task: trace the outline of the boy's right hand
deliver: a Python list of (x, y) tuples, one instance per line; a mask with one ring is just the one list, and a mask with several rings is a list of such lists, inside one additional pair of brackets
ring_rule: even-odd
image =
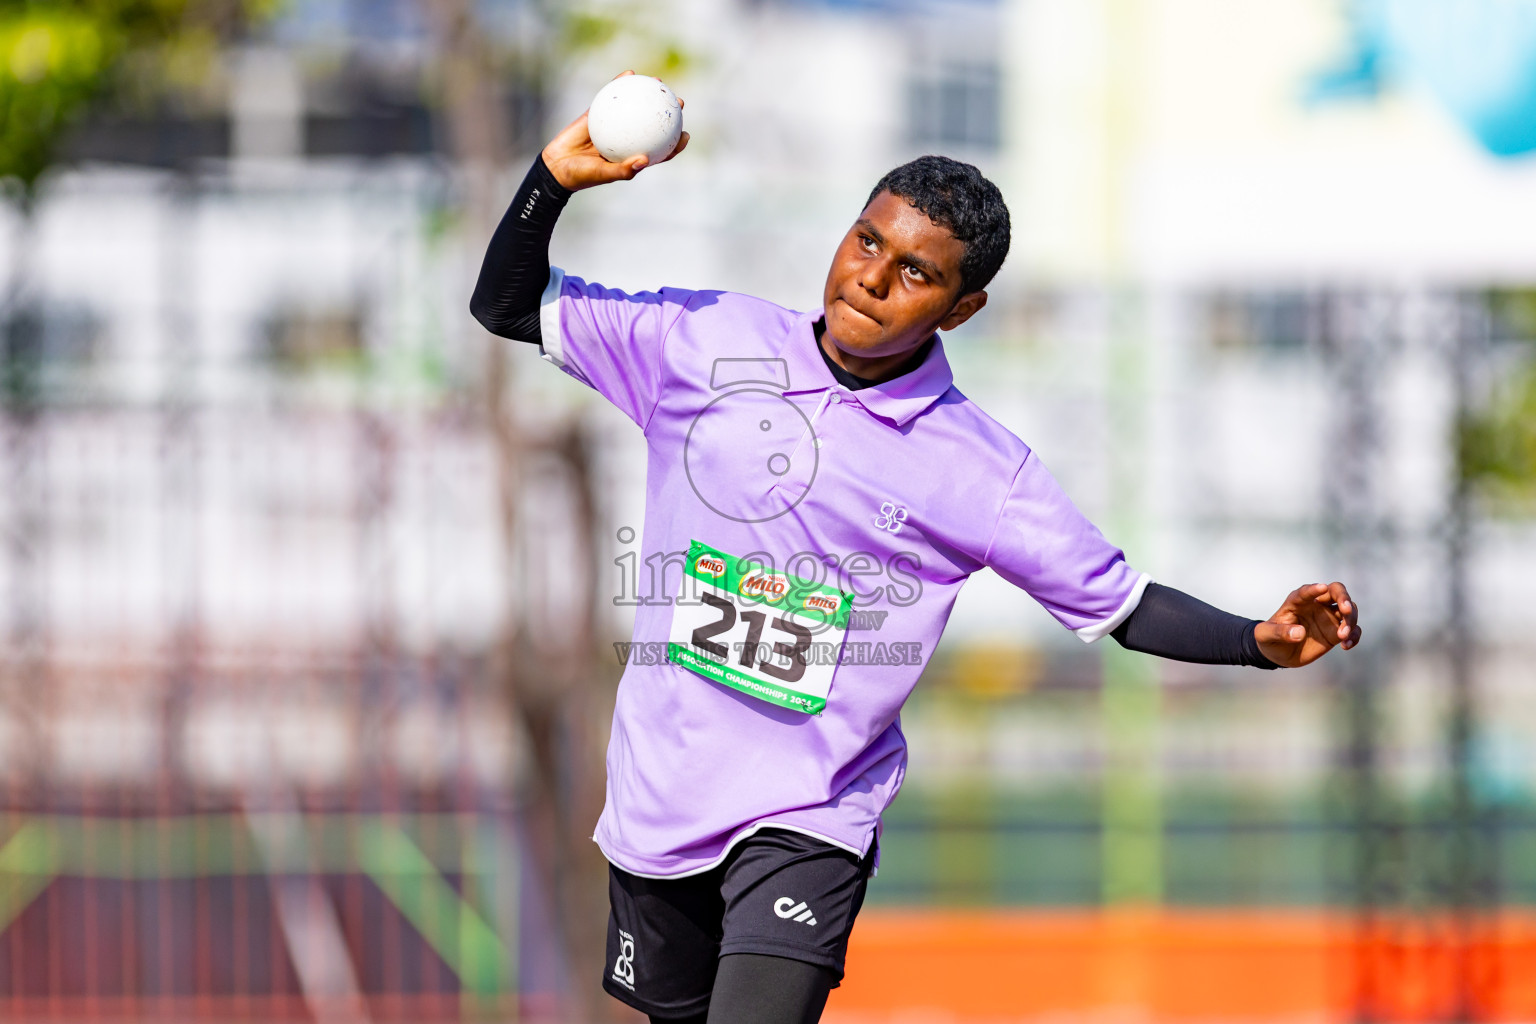
[[(643, 154), (620, 163), (611, 163), (600, 154), (591, 140), (587, 125), (587, 112), (583, 113), (548, 143), (542, 152), (543, 161), (557, 181), (572, 192), (613, 181), (631, 179), (650, 163)], [(673, 151), (657, 163), (672, 159), (686, 148), (690, 137), (685, 130)], [(627, 70), (617, 78), (635, 73)]]

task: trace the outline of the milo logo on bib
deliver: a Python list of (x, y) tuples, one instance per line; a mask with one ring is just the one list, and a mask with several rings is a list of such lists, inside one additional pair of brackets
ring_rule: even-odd
[(789, 579), (783, 574), (771, 574), (755, 569), (742, 577), (738, 585), (738, 592), (746, 597), (759, 599), (771, 603), (777, 603), (785, 596), (789, 588)]
[(667, 658), (676, 666), (760, 700), (806, 714), (819, 715), (828, 707), (832, 681), (848, 626), (852, 596), (831, 586), (765, 568), (761, 563), (740, 559), (695, 540), (691, 542), (668, 636)]
[(836, 614), (841, 606), (841, 600), (822, 594), (812, 594), (804, 599), (803, 606), (807, 609), (824, 613), (830, 616)]

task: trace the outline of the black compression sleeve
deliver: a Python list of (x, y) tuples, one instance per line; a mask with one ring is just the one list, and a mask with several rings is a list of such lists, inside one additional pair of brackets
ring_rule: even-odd
[(471, 313), (488, 331), (503, 337), (540, 344), (539, 300), (549, 281), (548, 245), (557, 219), (572, 193), (556, 180), (539, 155), (528, 172), (491, 239), (470, 305)]
[(1134, 611), (1110, 634), (1126, 649), (1192, 663), (1242, 665), (1270, 669), (1278, 667), (1263, 655), (1254, 636), (1255, 620), (1244, 619), (1216, 608), (1178, 590), (1151, 582)]
[(741, 953), (720, 957), (709, 1006), (705, 1011), (685, 1018), (670, 1018), (649, 1014), (650, 1024), (814, 1024), (820, 1018), (834, 980), (832, 973), (825, 968), (796, 960), (764, 954)]
[(720, 959), (707, 1017), (709, 1024), (815, 1024), (820, 1018), (835, 978), (830, 970), (810, 963), (764, 954), (741, 953), (724, 955)]

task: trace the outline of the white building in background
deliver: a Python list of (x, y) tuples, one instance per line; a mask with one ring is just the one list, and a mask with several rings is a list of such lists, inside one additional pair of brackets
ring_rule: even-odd
[[(1098, 521), (1137, 520), (1131, 556), (1156, 576), (1253, 615), (1266, 614), (1294, 584), (1339, 572), (1324, 542), (1326, 464), (1345, 443), (1314, 307), (1328, 293), (1381, 292), (1402, 298), (1407, 331), (1445, 290), (1536, 281), (1535, 224), (1536, 166), (1493, 159), (1427, 97), (1410, 94), (1322, 106), (1305, 102), (1309, 82), (1345, 53), (1348, 27), (1333, 0), (1001, 0), (990, 2), (740, 3), (679, 0), (653, 16), (697, 56), (697, 69), (678, 81), (694, 140), (686, 156), (631, 183), (577, 196), (554, 240), (554, 260), (569, 272), (632, 290), (666, 284), (746, 290), (800, 309), (818, 304), (829, 255), (880, 173), (919, 152), (941, 151), (974, 161), (1003, 187), (1014, 217), (1014, 249), (993, 290), (994, 304), (948, 343), (959, 386), (1033, 445)], [(1381, 365), (1383, 502), (1412, 530), (1428, 530), (1444, 515), (1451, 486), (1452, 396), (1444, 362), (1425, 338)], [(1510, 529), (1477, 567), (1479, 626), (1502, 638), (1521, 638), (1536, 576), (1536, 542)], [(1019, 635), (1046, 642), (1060, 632), (1001, 582), (976, 579), (963, 595), (950, 636)], [(561, 123), (634, 51), (618, 44), (576, 66), (551, 115)], [(1431, 568), (1408, 565), (1401, 611), (1416, 629), (1432, 623), (1438, 606)], [(1111, 509), (1114, 463), (1129, 448), (1139, 468), (1140, 511)], [(1145, 403), (1127, 437), (1105, 404)], [(575, 395), (573, 385), (530, 367), (526, 385)], [(1131, 318), (1105, 298), (1133, 295)], [(1142, 367), (1124, 381), (1126, 354)]]
[[(1155, 577), (1243, 613), (1265, 615), (1293, 585), (1335, 573), (1322, 468), (1343, 446), (1328, 355), (1306, 340), (1305, 295), (1354, 288), (1423, 296), (1451, 287), (1536, 280), (1536, 252), (1528, 243), (1536, 167), (1494, 162), (1421, 97), (1309, 110), (1299, 101), (1307, 78), (1343, 46), (1343, 26), (1329, 0), (1025, 0), (863, 3), (680, 0), (629, 11), (641, 23), (565, 66), (548, 110), (551, 130), (575, 115), (608, 76), (677, 45), (688, 58), (674, 81), (694, 140), (684, 159), (573, 200), (554, 239), (553, 260), (573, 274), (632, 290), (668, 285), (746, 290), (799, 309), (818, 304), (829, 255), (881, 173), (910, 156), (936, 150), (972, 160), (1001, 184), (1014, 215), (1015, 246), (988, 311), (947, 342), (959, 386), (1037, 449), (1074, 497)], [(481, 335), (466, 311), (475, 251), (490, 226), (445, 227), (448, 172), (431, 156), (368, 162), (303, 157), (281, 120), (292, 107), (292, 51), (263, 50), (240, 67), (288, 90), (242, 101), (242, 157), (188, 202), (160, 176), (95, 166), (62, 177), (41, 210), (31, 279), (53, 309), (82, 311), (90, 355), (71, 371), (68, 399), (45, 429), (47, 536), (41, 586), (53, 656), (95, 670), (132, 653), (155, 659), (192, 606), (211, 648), (255, 681), (296, 651), (328, 658), (383, 630), (405, 650), (486, 651), (515, 593), (497, 528), (493, 447), (451, 396), (479, 368)], [(1410, 530), (1426, 532), (1446, 513), (1452, 405), (1443, 363), (1419, 348), (1381, 367), (1385, 496)], [(600, 452), (606, 523), (640, 525), (644, 443), (629, 421), (515, 344), (517, 404), (528, 423), (580, 416)], [(1536, 591), (1536, 535), (1518, 523), (1489, 530), (1474, 567), (1479, 633), (1517, 658)], [(984, 572), (962, 594), (945, 646), (1068, 648), (1076, 645), (1022, 594)], [(1441, 601), (1436, 550), (1421, 544), (1392, 575), (1392, 594), (1360, 593), (1367, 608), (1397, 606), (1409, 631), (1433, 627)], [(534, 504), (527, 520), (559, 551), (570, 520)], [(599, 554), (600, 566), (633, 551), (614, 531)], [(0, 587), (20, 593), (11, 561), (0, 566)], [(19, 492), (0, 486), (0, 513), (12, 515)], [(613, 610), (611, 633), (627, 637), (626, 610)], [(508, 168), (508, 198), (523, 170)]]
[[(1426, 635), (1442, 623), (1444, 570), (1436, 545), (1454, 484), (1454, 396), (1449, 354), (1456, 333), (1440, 304), (1449, 291), (1525, 285), (1536, 279), (1536, 161), (1492, 157), (1434, 98), (1407, 85), (1372, 99), (1309, 101), (1312, 83), (1349, 56), (1350, 38), (1343, 5), (1326, 0), (1140, 0), (1016, 0), (1006, 6), (1008, 181), (1022, 228), (1016, 281), (1050, 289), (1127, 285), (1145, 295), (1149, 410), (1147, 514), (1161, 538), (1151, 555), (1205, 592), (1258, 615), (1293, 577), (1332, 573), (1316, 544), (1327, 510), (1325, 465), (1366, 443), (1381, 486), (1380, 505), (1403, 533), (1396, 564), (1378, 576), (1389, 592), (1361, 597), (1395, 609), (1409, 634)], [(1494, 522), (1480, 532), (1473, 574), (1477, 629), (1487, 641), (1526, 644), (1536, 577), (1536, 531)], [(1348, 436), (1343, 354), (1321, 344), (1316, 297), (1359, 293), (1382, 295), (1380, 333), (1391, 340), (1369, 368), (1380, 420), (1378, 441)], [(1485, 362), (1472, 372), (1476, 391), (1497, 371)]]
[[(1002, 0), (996, 3), (677, 3), (668, 23), (703, 54), (697, 71), (677, 82), (695, 141), (685, 158), (621, 187), (577, 197), (555, 239), (555, 261), (567, 271), (629, 289), (672, 285), (750, 290), (799, 309), (817, 304), (830, 253), (879, 174), (904, 159), (935, 149), (973, 161), (1001, 185), (1014, 215), (1014, 249), (985, 312), (946, 343), (960, 387), (1032, 445), (1081, 505), (1155, 577), (1241, 613), (1263, 617), (1298, 583), (1350, 575), (1377, 643), (1396, 632), (1390, 703), (1392, 770), (1422, 782), (1439, 756), (1444, 663), (1428, 648), (1446, 622), (1444, 526), (1454, 482), (1455, 399), (1444, 315), (1453, 292), (1536, 281), (1530, 223), (1536, 212), (1536, 162), (1496, 161), (1428, 97), (1406, 90), (1365, 101), (1308, 104), (1309, 83), (1343, 58), (1350, 41), (1341, 6), (1327, 0)], [(1527, 698), (1529, 622), (1536, 591), (1536, 530), (1527, 522), (1487, 521), (1476, 527), (1470, 574), (1489, 750), (1517, 749), (1536, 728), (1536, 706)], [(984, 572), (961, 593), (945, 644), (1000, 652), (1040, 646), (1066, 655), (1075, 644), (1024, 595)], [(1328, 771), (1329, 695), (1294, 696), (1331, 676), (1325, 669), (1288, 681), (1280, 707), (1242, 706), (1267, 721), (1298, 779)], [(1350, 488), (1340, 460), (1366, 466), (1394, 535), (1380, 565), (1349, 567), (1331, 537), (1339, 492)], [(964, 772), (999, 763), (1039, 723), (1013, 709), (990, 717), (996, 741), (908, 721), (916, 758)], [(524, 385), (587, 402), (628, 479), (626, 521), (639, 522), (641, 446), (628, 422), (536, 367)], [(1329, 304), (1383, 318), (1381, 358), (1348, 366), (1322, 320)], [(563, 112), (572, 114), (624, 59), (615, 50), (573, 72)], [(968, 112), (943, 123), (997, 124), (945, 138), (925, 118), (924, 87)], [(1273, 688), (1273, 679), (1166, 667), (1169, 681), (1219, 678)], [(1374, 406), (1374, 442), (1353, 434), (1361, 386)], [(1009, 672), (1039, 680), (1039, 660), (1002, 658)], [(1494, 771), (1530, 779), (1532, 767), (1519, 757)], [(1473, 374), (1476, 389), (1494, 372), (1485, 364)]]

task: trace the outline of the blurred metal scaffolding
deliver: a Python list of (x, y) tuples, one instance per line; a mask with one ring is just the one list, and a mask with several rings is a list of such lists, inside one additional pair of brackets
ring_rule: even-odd
[[(1491, 1020), (1498, 980), (1492, 942), (1500, 900), (1498, 808), (1477, 791), (1473, 773), (1481, 717), (1469, 575), (1473, 518), (1471, 487), (1459, 457), (1448, 468), (1447, 499), (1433, 521), (1416, 524), (1387, 498), (1389, 425), (1384, 394), (1393, 364), (1413, 354), (1431, 360), (1453, 384), (1453, 424), (1465, 423), (1475, 400), (1474, 379), (1485, 370), (1489, 313), (1482, 295), (1448, 290), (1427, 292), (1341, 292), (1324, 297), (1313, 312), (1331, 375), (1328, 454), (1329, 530), (1344, 579), (1367, 600), (1370, 641), (1334, 668), (1339, 712), (1339, 793), (1334, 811), (1347, 826), (1341, 867), (1360, 933), (1355, 1017), (1363, 1022), (1417, 1018), (1457, 1021)], [(1382, 749), (1392, 742), (1393, 726), (1383, 705), (1383, 693), (1411, 657), (1440, 661), (1445, 688), (1440, 777), (1427, 793), (1413, 798), (1387, 778)], [(1428, 600), (1440, 623), (1426, 639), (1404, 626), (1405, 559), (1435, 558), (1442, 591)]]
[[(608, 515), (592, 439), (581, 420), (522, 426), (518, 483), (506, 487), (477, 369), (483, 350), (400, 390), (383, 369), (409, 354), (409, 320), (378, 299), (362, 315), (276, 303), (249, 348), (231, 358), (199, 327), (211, 218), (228, 215), (231, 189), (193, 177), (157, 185), (152, 390), (136, 398), (124, 384), (136, 370), (113, 337), (79, 367), (50, 351), (47, 303), (15, 302), (6, 329), (4, 648), (0, 741), (7, 781), (0, 839), (0, 1009), (9, 1019), (220, 1017), (375, 1020), (539, 1016), (576, 983), (601, 920), (602, 887), (571, 850), (597, 857), (585, 839), (602, 792), (598, 749), (618, 668), (597, 663), (596, 534)], [(1434, 523), (1407, 522), (1383, 495), (1389, 438), (1382, 368), (1407, 358), (1431, 359), (1451, 383), (1459, 417), (1479, 403), (1490, 371), (1485, 297), (1463, 292), (1335, 293), (1297, 306), (1312, 352), (1329, 377), (1328, 518), (1341, 576), (1367, 601), (1369, 643), (1329, 663), (1337, 745), (1320, 797), (1293, 764), (1325, 753), (1263, 749), (1254, 738), (1289, 741), (1278, 726), (1241, 723), (1306, 698), (1302, 691), (1232, 692), (1233, 717), (1213, 721), (1193, 698), (1170, 688), (1159, 710), (1160, 876), (1150, 883), (1167, 905), (1348, 907), (1361, 961), (1350, 969), (1359, 1019), (1488, 1019), (1501, 978), (1485, 949), (1511, 891), (1505, 842), (1532, 831), (1533, 818), (1491, 796), (1479, 774), (1480, 682), (1470, 571), (1478, 516), (1462, 475)], [(959, 699), (981, 674), (977, 663), (937, 664), (906, 722), (917, 750), (938, 750), (926, 733), (951, 714), (968, 756), (1007, 757), (1010, 776), (1054, 782), (999, 792), (936, 781), (903, 795), (888, 817), (883, 868), (870, 903), (1096, 907), (1104, 897), (1101, 694), (1091, 652), (1033, 667), (1042, 685)], [(1403, 787), (1388, 693), (1411, 662), (1428, 660), (1444, 712), (1429, 785)], [(1442, 629), (1410, 636), (1394, 603), (1407, 563), (1428, 551), (1443, 568)], [(348, 250), (366, 295), (392, 295), (399, 272), (362, 216)], [(443, 181), (398, 185), (415, 222), (431, 222)], [(1273, 774), (1285, 783), (1253, 798), (1243, 780)], [(510, 496), (517, 529), (509, 541), (497, 502)], [(455, 627), (489, 608), (496, 621), (478, 632)], [(532, 600), (501, 594), (513, 567)], [(498, 585), (453, 596), (469, 576)], [(553, 921), (573, 906), (584, 916), (564, 929)]]
[[(619, 667), (598, 649), (624, 631), (599, 582), (635, 466), (616, 467), (608, 425), (526, 347), (487, 337), (467, 320), (467, 285), (557, 88), (570, 37), (616, 39), (624, 17), (535, 2), (316, 5), (347, 25), (309, 51), (281, 44), (240, 51), (229, 108), (94, 121), (65, 147), (69, 158), (97, 162), (15, 219), (0, 338), (0, 1010), (4, 1020), (598, 1020), (626, 1013), (599, 991), (607, 870), (589, 835), (604, 796), (602, 753)], [(1292, 557), (1324, 547), (1365, 608), (1366, 643), (1305, 673), (1262, 674), (1166, 664), (1099, 647), (952, 633), (903, 714), (915, 768), (886, 820), (868, 912), (961, 909), (965, 928), (1028, 917), (1046, 970), (1066, 934), (1094, 980), (1100, 1010), (1153, 1016), (1159, 933), (1194, 962), (1237, 936), (1257, 961), (1282, 944), (1348, 992), (1329, 1011), (1361, 1021), (1507, 1021), (1520, 932), (1505, 925), (1536, 902), (1536, 758), (1498, 775), (1488, 744), (1523, 655), (1485, 645), (1477, 589), (1487, 516), (1463, 465), (1449, 464), (1412, 509), (1401, 503), (1396, 368), (1411, 364), (1447, 387), (1421, 421), (1450, 434), (1484, 403), (1495, 366), (1489, 296), (1464, 288), (1149, 284), (1131, 243), (1145, 154), (1144, 4), (1110, 0), (1103, 95), (1040, 90), (1040, 106), (1103, 145), (1118, 173), (1072, 172), (1105, 191), (1103, 224), (1068, 203), (1057, 227), (1105, 232), (1113, 274), (1051, 287), (1004, 274), (991, 312), (950, 349), (960, 384), (1001, 417), (1061, 425), (1050, 441), (1117, 542), (1213, 580), (1242, 575), (1244, 600)], [(876, 136), (850, 132), (844, 114), (760, 68), (740, 80), (713, 78), (717, 138), (701, 134), (698, 204), (620, 213), (595, 201), (561, 228), (560, 242), (588, 261), (706, 268), (782, 285), (841, 209), (828, 167), (884, 158)], [(908, 139), (1012, 161), (1011, 34), (1018, 5), (963, 4), (904, 24), (912, 3), (723, 4), (699, 25), (743, 13), (739, 50), (820, 61), (855, 38), (914, 37)], [(1293, 451), (1245, 451), (1238, 425), (1284, 419), (1243, 404), (1323, 394)], [(1252, 468), (1306, 479), (1241, 502)], [(1051, 40), (1061, 65), (1083, 80), (1091, 69)], [(75, 238), (99, 221), (106, 260)], [(761, 139), (779, 134), (786, 164), (763, 160)], [(1095, 919), (1133, 924), (1091, 945)], [(687, 65), (668, 32), (645, 41)], [(1292, 508), (1257, 507), (1281, 491), (1302, 494)], [(1057, 203), (1063, 177), (1024, 202)], [(490, 41), (491, 10), (517, 27)], [(101, 301), (78, 322), (59, 304)]]
[[(495, 655), (442, 634), (444, 619), (407, 621), (394, 602), (412, 578), (411, 616), (454, 594), (462, 560), (495, 552), (496, 532), (474, 527), (435, 564), (398, 565), (403, 537), (439, 545), (463, 514), (495, 460), (484, 432), (448, 399), (401, 409), (399, 399), (375, 394), (364, 371), (320, 388), (278, 363), (213, 351), (199, 326), (213, 206), (205, 180), (174, 174), (148, 205), (155, 215), (152, 356), (140, 366), (118, 336), (78, 367), (52, 349), (45, 282), (18, 281), (5, 312), (4, 646), (0, 648), (0, 753), (6, 778), (0, 846), (0, 1014), (11, 1020), (236, 1018), (343, 1020), (517, 1018), (521, 1000), (555, 996), (562, 957), (535, 948), (524, 962), (519, 929), (545, 932), (552, 907), (520, 898), (515, 738), (503, 696), (487, 675)], [(288, 603), (311, 602), (343, 627), (251, 633), (251, 621), (303, 622)], [(129, 381), (149, 365), (154, 390), (137, 398)]]

